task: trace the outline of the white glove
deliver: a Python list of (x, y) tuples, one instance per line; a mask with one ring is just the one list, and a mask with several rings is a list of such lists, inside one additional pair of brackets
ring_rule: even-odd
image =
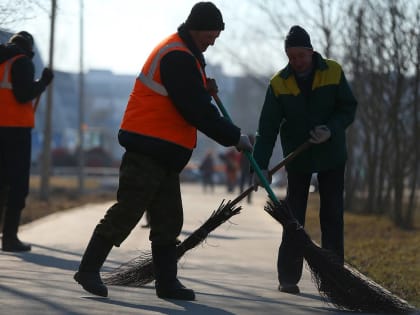
[(326, 141), (331, 137), (331, 133), (329, 129), (326, 125), (321, 125), (314, 127), (310, 132), (310, 138), (309, 140), (311, 143), (318, 144), (322, 143)]
[[(258, 178), (258, 174), (254, 171), (252, 179), (252, 182), (254, 187), (254, 191), (256, 191), (258, 190), (258, 186), (262, 186), (263, 188), (263, 185), (259, 177)], [(272, 180), (272, 176), (269, 174), (268, 170), (261, 170), (261, 172), (262, 174), (269, 184), (271, 184)]]
[(253, 148), (253, 146), (250, 141), (248, 136), (242, 134), (239, 139), (238, 143), (237, 143), (236, 147), (238, 151), (247, 151), (252, 152)]

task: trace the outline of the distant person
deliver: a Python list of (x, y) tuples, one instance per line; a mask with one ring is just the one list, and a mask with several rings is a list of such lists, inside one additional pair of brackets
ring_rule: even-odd
[(212, 151), (208, 151), (205, 156), (199, 167), (200, 172), (202, 179), (203, 191), (206, 192), (208, 187), (210, 191), (210, 192), (214, 192), (214, 183), (215, 163), (213, 153)]
[[(344, 173), (347, 156), (345, 130), (354, 120), (357, 103), (340, 65), (332, 60), (323, 58), (318, 52), (314, 51), (308, 34), (301, 26), (292, 26), (286, 37), (285, 49), (289, 62), (286, 67), (273, 76), (268, 87), (260, 118), (254, 153), (256, 161), (266, 175), (269, 162), (279, 132), (284, 156), (286, 156), (309, 139), (314, 145), (298, 156), (286, 166), (288, 183), (286, 200), (300, 224), (304, 226), (308, 196), (312, 174), (317, 172), (320, 200), (320, 221), (322, 237), (322, 247), (334, 251), (344, 263), (343, 210)], [(303, 261), (302, 254), (294, 247), (294, 242), (288, 239), (288, 233), (284, 232), (278, 255), (278, 269), (279, 291), (295, 294), (300, 292), (297, 284), (301, 278)], [(254, 183), (259, 184), (259, 178), (254, 173)]]
[[(241, 152), (240, 157), (240, 178), (239, 182), (240, 192), (241, 193), (247, 188), (252, 185), (251, 166), (248, 158), (244, 152)], [(252, 203), (252, 192), (247, 195), (247, 203), (250, 204)], [(249, 139), (253, 145), (255, 141), (255, 136), (253, 135), (249, 135)]]
[(40, 96), (53, 79), (53, 74), (50, 69), (44, 68), (40, 80), (34, 81), (35, 69), (32, 61), (34, 42), (32, 35), (24, 30), (13, 35), (5, 45), (0, 45), (0, 188), (2, 199), (0, 203), (0, 222), (3, 217), (2, 251), (22, 252), (31, 250), (31, 245), (21, 242), (18, 237), (18, 229), (22, 211), (25, 207), (25, 201), (29, 191), (29, 183), (31, 156), (31, 131), (34, 126), (34, 120), (35, 110), (33, 101)]
[(119, 142), (125, 149), (120, 168), (119, 185), (116, 203), (110, 208), (95, 228), (74, 279), (88, 292), (101, 296), (107, 296), (108, 292), (100, 277), (100, 269), (113, 246), (120, 246), (144, 214), (145, 209), (149, 211), (151, 228), (149, 238), (151, 242), (156, 293), (159, 298), (195, 300), (195, 292), (183, 286), (177, 278), (177, 238), (183, 226), (183, 211), (179, 175), (189, 160), (197, 141), (197, 129), (223, 146), (235, 146), (239, 150), (252, 151), (252, 146), (247, 136), (241, 134), (240, 129), (221, 116), (216, 108), (211, 102), (211, 92), (218, 90), (215, 82), (206, 78), (203, 52), (214, 43), (224, 28), (224, 24), (221, 13), (212, 2), (200, 2), (194, 5), (185, 23), (180, 25), (177, 32), (166, 38), (153, 49), (136, 80), (127, 105), (119, 133)]
[(227, 192), (229, 193), (233, 193), (238, 183), (238, 175), (240, 168), (240, 156), (238, 152), (233, 148), (229, 149), (225, 152), (219, 155), (220, 159), (224, 162), (225, 166), (226, 184)]

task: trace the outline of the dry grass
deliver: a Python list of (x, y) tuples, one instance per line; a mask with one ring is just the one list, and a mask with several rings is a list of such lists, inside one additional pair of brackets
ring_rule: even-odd
[(40, 184), (40, 180), (38, 176), (31, 176), (30, 185), (31, 191), (26, 201), (26, 207), (22, 213), (21, 224), (27, 223), (55, 212), (66, 210), (72, 208), (88, 203), (102, 202), (105, 200), (115, 200), (116, 196), (115, 191), (107, 192), (102, 191), (98, 192), (99, 184), (96, 180), (90, 178), (86, 178), (85, 185), (86, 190), (91, 192), (80, 196), (77, 192), (78, 185), (78, 181), (77, 177), (51, 177), (50, 182), (50, 197), (48, 201), (40, 200), (38, 192)]
[[(420, 253), (419, 249), (420, 241), (420, 228), (409, 231), (405, 231), (395, 227), (392, 222), (388, 218), (381, 216), (345, 213), (345, 259), (347, 263), (355, 267), (360, 271), (389, 290), (417, 307), (420, 307)], [(320, 242), (320, 237), (318, 213), (318, 195), (312, 194), (310, 198), (306, 222), (306, 230), (316, 242)]]
[(102, 202), (115, 199), (115, 192), (109, 192), (91, 193), (81, 196), (77, 196), (75, 192), (59, 190), (54, 192), (52, 197), (47, 201), (41, 201), (36, 194), (32, 193), (29, 196), (26, 201), (26, 207), (22, 213), (21, 224), (24, 224), (35, 220), (53, 213), (66, 210), (83, 205), (87, 203), (93, 203)]
[[(61, 190), (76, 190), (78, 186), (78, 176), (51, 176), (50, 179), (50, 186), (54, 191)], [(99, 188), (100, 182), (94, 178), (86, 177), (84, 183), (85, 187), (88, 189), (95, 189)], [(35, 175), (31, 175), (30, 180), (30, 188), (33, 190), (38, 190), (40, 186), (41, 180), (40, 176)]]

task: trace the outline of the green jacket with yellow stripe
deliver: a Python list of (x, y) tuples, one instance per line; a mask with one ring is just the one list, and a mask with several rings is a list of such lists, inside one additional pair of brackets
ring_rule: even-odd
[(315, 70), (311, 93), (306, 96), (301, 93), (292, 70), (290, 64), (273, 76), (268, 87), (260, 118), (256, 142), (254, 149), (254, 156), (261, 169), (267, 169), (278, 134), (279, 133), (284, 156), (288, 155), (300, 145), (309, 139), (311, 129), (318, 125), (327, 125), (331, 132), (331, 138), (324, 143), (311, 146), (308, 150), (302, 153), (286, 166), (288, 171), (299, 172), (318, 172), (333, 169), (345, 164), (347, 157), (345, 133), (346, 128), (354, 121), (357, 103), (340, 65), (335, 61), (322, 58), (320, 54), (314, 52), (314, 62)]

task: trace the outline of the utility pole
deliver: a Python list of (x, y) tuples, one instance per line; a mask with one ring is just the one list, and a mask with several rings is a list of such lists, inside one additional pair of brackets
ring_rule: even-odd
[(79, 119), (79, 150), (78, 154), (79, 178), (79, 195), (83, 195), (84, 191), (84, 181), (85, 177), (84, 170), (85, 159), (84, 152), (84, 131), (85, 127), (84, 106), (84, 71), (83, 67), (84, 55), (84, 13), (83, 0), (80, 0), (80, 40), (79, 63)]
[[(43, 142), (42, 165), (40, 196), (40, 200), (49, 200), (49, 189), (50, 172), (51, 164), (51, 141), (52, 137), (51, 133), (52, 127), (52, 119), (53, 89), (53, 84), (48, 85), (47, 98), (47, 103), (44, 132)], [(56, 8), (56, 0), (51, 0), (51, 13), (50, 36), (49, 59), (49, 68), (53, 71), (54, 43), (55, 26)]]

